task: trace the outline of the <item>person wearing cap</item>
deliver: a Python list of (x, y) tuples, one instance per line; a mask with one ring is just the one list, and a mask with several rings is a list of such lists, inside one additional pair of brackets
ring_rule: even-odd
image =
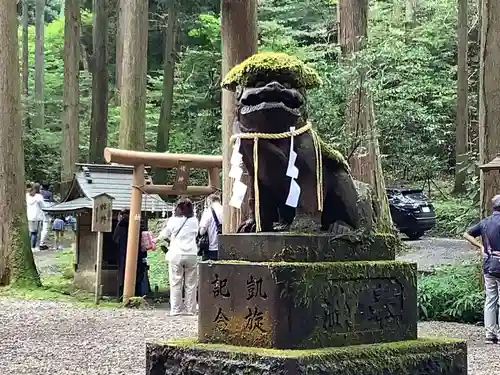
[[(484, 322), (486, 336), (485, 341), (488, 344), (498, 344), (500, 336), (498, 308), (500, 289), (500, 280), (497, 263), (493, 263), (491, 259), (500, 257), (500, 195), (496, 195), (492, 200), (493, 213), (489, 216), (470, 228), (463, 236), (467, 241), (480, 250), (483, 256), (484, 285), (485, 289)], [(477, 238), (481, 237), (481, 243)]]

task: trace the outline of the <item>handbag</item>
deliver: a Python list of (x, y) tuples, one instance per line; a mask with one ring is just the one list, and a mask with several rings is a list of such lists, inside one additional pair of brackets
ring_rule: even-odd
[[(209, 250), (210, 240), (208, 230), (202, 235), (198, 235), (197, 239), (198, 247), (199, 247), (198, 256), (202, 256), (206, 254)], [(217, 234), (221, 234), (222, 232), (222, 225), (219, 221), (215, 212), (213, 208), (211, 208), (212, 216), (217, 230)]]
[(202, 256), (208, 252), (209, 250), (209, 240), (208, 231), (202, 235), (198, 234), (197, 238), (198, 250), (198, 256)]

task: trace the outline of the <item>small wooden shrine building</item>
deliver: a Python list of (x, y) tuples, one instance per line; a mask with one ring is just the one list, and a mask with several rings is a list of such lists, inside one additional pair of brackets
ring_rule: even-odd
[[(45, 209), (47, 213), (54, 216), (63, 215), (75, 215), (77, 220), (76, 242), (74, 272), (74, 283), (77, 288), (93, 292), (96, 276), (97, 233), (91, 231), (92, 213), (92, 198), (100, 194), (106, 193), (113, 197), (113, 232), (117, 222), (117, 217), (120, 211), (130, 207), (133, 170), (132, 166), (105, 164), (77, 164), (78, 169), (74, 176), (70, 190), (61, 202)], [(118, 249), (112, 238), (114, 233), (103, 233), (103, 247), (102, 276), (103, 295), (116, 296), (118, 292)], [(152, 217), (170, 216), (173, 206), (162, 201), (159, 195), (153, 194), (144, 194), (142, 198), (142, 215), (145, 220)], [(145, 171), (145, 184), (152, 184), (150, 176)]]

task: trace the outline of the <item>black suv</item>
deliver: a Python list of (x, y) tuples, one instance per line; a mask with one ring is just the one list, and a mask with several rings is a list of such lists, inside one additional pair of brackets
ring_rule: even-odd
[(423, 236), (424, 232), (433, 228), (436, 223), (436, 217), (433, 205), (429, 202), (424, 194), (422, 189), (400, 188), (386, 188), (392, 219), (398, 230), (406, 235), (412, 240), (416, 240)]

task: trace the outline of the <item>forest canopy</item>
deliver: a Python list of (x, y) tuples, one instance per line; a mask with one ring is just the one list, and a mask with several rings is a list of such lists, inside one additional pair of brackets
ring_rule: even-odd
[[(455, 0), (420, 0), (414, 27), (409, 28), (405, 19), (404, 5), (380, 0), (370, 2), (368, 37), (363, 51), (358, 54), (355, 68), (341, 63), (336, 16), (336, 5), (330, 0), (310, 0), (306, 2), (293, 0), (262, 0), (259, 4), (259, 50), (285, 53), (296, 56), (316, 70), (323, 84), (308, 96), (308, 115), (328, 144), (349, 154), (349, 140), (344, 127), (346, 88), (353, 75), (353, 69), (366, 69), (368, 79), (363, 84), (369, 87), (373, 99), (385, 174), (388, 181), (409, 180), (423, 180), (430, 174), (434, 176), (452, 174), (455, 160), (454, 145), (456, 93), (456, 36), (457, 8)], [(168, 150), (172, 152), (210, 154), (221, 154), (220, 128), (221, 124), (221, 52), (219, 2), (199, 1), (179, 4), (179, 28), (175, 56), (175, 78)], [(47, 1), (45, 39), (45, 122), (42, 128), (27, 127), (25, 135), (27, 179), (53, 182), (58, 181), (60, 174), (61, 116), (63, 109), (63, 69), (64, 21), (60, 1)], [(148, 67), (146, 116), (146, 150), (155, 150), (162, 95), (163, 65), (167, 1), (150, 1)], [(92, 23), (88, 3), (82, 11), (82, 45), (87, 63), (80, 65), (80, 161), (87, 160), (91, 109)], [(108, 145), (116, 147), (118, 140), (119, 106), (115, 104), (115, 81), (116, 12), (110, 9), (108, 41), (109, 79)], [(470, 134), (477, 135), (477, 107), (475, 98), (470, 100)], [(34, 66), (34, 27), (30, 21), (29, 34), (30, 67)], [(471, 21), (470, 44), (477, 43), (474, 28), (476, 10), (472, 5), (469, 14)], [(32, 94), (23, 98), (25, 112), (32, 113), (35, 109)], [(477, 86), (477, 70), (471, 69), (471, 93)], [(471, 66), (477, 65), (477, 51), (470, 49)], [(30, 87), (33, 87), (33, 68), (30, 72)]]

